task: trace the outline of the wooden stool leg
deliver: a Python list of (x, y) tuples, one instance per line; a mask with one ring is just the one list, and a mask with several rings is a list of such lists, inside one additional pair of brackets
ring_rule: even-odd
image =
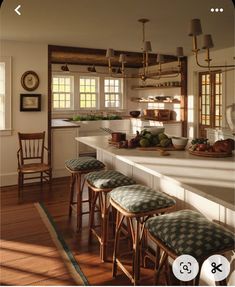
[(107, 200), (107, 196), (106, 192), (105, 194), (100, 193), (100, 201), (102, 201), (101, 208), (102, 206), (101, 213), (102, 220), (101, 225), (102, 225), (101, 230), (101, 259), (104, 263), (107, 259), (107, 252), (108, 234), (108, 221), (109, 209), (109, 205)]
[(91, 242), (92, 238), (92, 230), (94, 227), (94, 220), (95, 212), (96, 202), (98, 197), (98, 193), (94, 192), (93, 190), (89, 188), (89, 190), (91, 197), (91, 210), (89, 216), (89, 243)]
[(82, 199), (81, 182), (81, 176), (80, 174), (76, 174), (77, 184), (77, 230), (78, 232), (81, 228), (82, 224)]
[(202, 264), (199, 264), (199, 270), (197, 275), (195, 279), (194, 280), (194, 285), (197, 286), (199, 285), (200, 277), (201, 270)]
[(139, 240), (140, 236), (140, 224), (139, 220), (137, 220), (135, 233), (134, 238), (133, 252), (134, 264), (133, 276), (134, 278), (134, 285), (138, 285), (137, 284), (139, 280), (140, 270), (140, 263), (139, 256), (140, 258), (139, 250), (140, 244)]
[(72, 213), (72, 208), (74, 197), (74, 186), (76, 178), (74, 174), (71, 174), (70, 187), (70, 198), (69, 213), (69, 217), (71, 217)]
[(123, 215), (118, 211), (117, 210), (116, 219), (116, 226), (115, 235), (114, 244), (113, 259), (112, 276), (115, 277), (116, 277), (117, 273), (117, 258), (118, 254), (119, 240), (119, 235), (121, 226), (124, 219), (124, 215)]
[(158, 269), (155, 268), (154, 284), (155, 285), (159, 284), (158, 283), (159, 277), (161, 270), (164, 265), (166, 260), (167, 260), (168, 256), (168, 255), (164, 250), (160, 259)]

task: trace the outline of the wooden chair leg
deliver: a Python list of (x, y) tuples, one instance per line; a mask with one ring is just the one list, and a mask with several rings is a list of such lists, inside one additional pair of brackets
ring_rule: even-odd
[(22, 198), (21, 197), (21, 187), (22, 189), (21, 182), (21, 174), (19, 171), (18, 176), (18, 199)]
[(41, 172), (40, 175), (40, 181), (42, 187), (43, 184), (43, 172)]

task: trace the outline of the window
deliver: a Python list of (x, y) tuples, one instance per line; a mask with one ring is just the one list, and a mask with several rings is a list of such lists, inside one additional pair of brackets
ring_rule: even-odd
[(11, 57), (2, 57), (4, 56), (0, 57), (0, 126), (1, 134), (8, 135), (10, 130), (11, 130)]
[(206, 137), (206, 128), (218, 128), (222, 126), (222, 71), (213, 71), (207, 72), (199, 73), (199, 136)]
[(98, 106), (98, 78), (94, 77), (80, 77), (79, 80), (79, 94), (80, 104), (80, 108), (85, 108), (83, 109), (90, 108), (97, 108)]
[(109, 78), (105, 78), (104, 83), (104, 87), (105, 103), (105, 107), (108, 108), (121, 108), (122, 106), (122, 96), (123, 92), (122, 83), (122, 79)]
[(53, 110), (69, 110), (73, 108), (73, 76), (57, 75), (53, 75), (52, 86), (53, 106)]

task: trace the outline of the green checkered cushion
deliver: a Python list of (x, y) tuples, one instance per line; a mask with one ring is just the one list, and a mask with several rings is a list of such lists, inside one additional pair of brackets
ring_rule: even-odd
[(65, 164), (65, 166), (74, 171), (95, 170), (96, 169), (104, 168), (105, 165), (100, 161), (96, 159), (93, 157), (79, 157), (77, 158), (71, 159), (66, 161)]
[(106, 171), (102, 171), (92, 172), (86, 175), (86, 179), (88, 182), (88, 183), (97, 188), (114, 188), (118, 186), (134, 184), (136, 183), (134, 179), (131, 178), (126, 176), (119, 172), (114, 170), (104, 170)]
[(219, 225), (210, 221), (197, 212), (189, 210), (184, 210), (180, 211), (174, 212), (168, 214), (148, 219), (145, 226), (153, 236), (155, 238), (159, 239), (178, 255), (187, 254), (194, 256), (196, 258), (207, 256), (229, 248), (234, 249), (234, 235)]
[(112, 190), (110, 196), (112, 199), (114, 201), (124, 209), (129, 212), (137, 213), (142, 212), (156, 210), (162, 208), (169, 207), (175, 204), (175, 202), (172, 198), (168, 196), (163, 193), (156, 191), (146, 186), (141, 185), (137, 185), (125, 186), (116, 188)]

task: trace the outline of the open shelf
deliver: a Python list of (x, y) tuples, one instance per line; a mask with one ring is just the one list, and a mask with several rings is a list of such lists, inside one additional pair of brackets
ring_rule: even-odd
[(151, 85), (153, 86), (133, 86), (132, 89), (135, 90), (142, 90), (157, 89), (163, 89), (180, 88), (181, 86), (182, 85), (168, 86), (157, 86)]
[(157, 100), (132, 100), (133, 102), (142, 103), (157, 103), (172, 104), (179, 104), (182, 102), (178, 100), (170, 101), (165, 101), (161, 100), (163, 101)]

